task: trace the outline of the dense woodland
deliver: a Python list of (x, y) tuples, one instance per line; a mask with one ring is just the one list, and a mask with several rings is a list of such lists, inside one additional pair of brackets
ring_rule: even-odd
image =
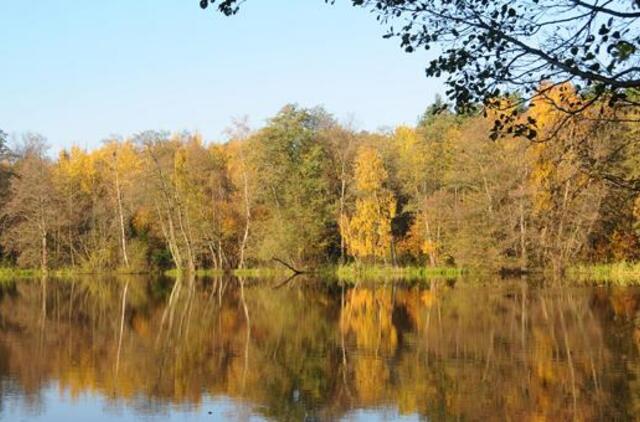
[(585, 100), (571, 95), (573, 87), (563, 84), (547, 91), (545, 96), (554, 100), (537, 99), (517, 117), (535, 122), (538, 135), (534, 141), (504, 133), (496, 139), (492, 130), (501, 108), (454, 113), (436, 103), (428, 108), (415, 127), (403, 126), (375, 133), (357, 131), (335, 120), (327, 110), (286, 105), (260, 129), (252, 132), (242, 123), (235, 124), (226, 143), (204, 141), (199, 134), (146, 132), (123, 139), (109, 139), (94, 151), (73, 147), (51, 158), (44, 137), (27, 133), (11, 149), (1, 151), (1, 258), (6, 266), (53, 268), (71, 267), (80, 271), (98, 272), (112, 270), (136, 272), (175, 267), (182, 270), (243, 268), (270, 265), (275, 258), (301, 268), (346, 263), (504, 268), (517, 269), (549, 268), (558, 271), (575, 262), (633, 261), (640, 258), (640, 190), (635, 183), (640, 176), (640, 132), (635, 109), (604, 103), (576, 115), (556, 106), (565, 102), (568, 109)]

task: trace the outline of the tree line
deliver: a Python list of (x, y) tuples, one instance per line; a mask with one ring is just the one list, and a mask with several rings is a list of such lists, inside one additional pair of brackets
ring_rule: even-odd
[(51, 159), (44, 137), (27, 133), (10, 152), (6, 147), (6, 135), (0, 136), (0, 222), (1, 258), (5, 265), (48, 268), (68, 267), (93, 272), (115, 270), (139, 272), (172, 267), (188, 271), (203, 268), (229, 269), (262, 266), (276, 258), (299, 268), (346, 263), (506, 268), (522, 270), (545, 267), (560, 271), (571, 263), (637, 260), (640, 254), (640, 145), (636, 111), (605, 102), (595, 109), (571, 116), (556, 105), (566, 100), (573, 108), (579, 100), (570, 84), (547, 90), (553, 101), (538, 99), (517, 118), (534, 119), (544, 141), (531, 141), (514, 134), (492, 139), (492, 129), (501, 107), (487, 113), (449, 111), (438, 102), (428, 108), (415, 127), (403, 126), (374, 133), (354, 130), (322, 109), (286, 105), (259, 130), (251, 131), (241, 121), (234, 124), (225, 143), (206, 143), (199, 134), (146, 131), (124, 139), (108, 139), (99, 148), (87, 150), (74, 146)]

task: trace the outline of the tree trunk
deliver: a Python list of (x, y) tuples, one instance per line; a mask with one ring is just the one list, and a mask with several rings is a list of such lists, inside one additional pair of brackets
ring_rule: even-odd
[(123, 260), (125, 267), (129, 268), (129, 261), (126, 246), (126, 238), (123, 209), (121, 189), (117, 169), (114, 169), (115, 173), (115, 181), (117, 204), (119, 218), (120, 232), (122, 253), (123, 255)]
[(240, 151), (243, 168), (243, 186), (244, 194), (245, 216), (245, 226), (243, 235), (240, 247), (240, 255), (239, 268), (244, 268), (245, 255), (245, 251), (248, 239), (249, 234), (251, 214), (249, 197), (248, 188), (248, 179), (246, 171), (244, 156), (242, 152), (242, 148), (241, 146)]
[(116, 375), (118, 374), (119, 368), (121, 351), (123, 335), (125, 318), (126, 306), (126, 301), (129, 283), (129, 281), (127, 281), (124, 288), (122, 296), (121, 316), (120, 325), (118, 344), (115, 371)]
[(425, 224), (425, 228), (427, 241), (430, 242), (430, 248), (428, 253), (429, 257), (430, 266), (435, 267), (437, 263), (436, 253), (435, 248), (435, 242), (433, 241), (433, 237), (431, 231), (428, 217), (426, 211), (424, 212)]
[(524, 205), (521, 199), (520, 206), (520, 216), (519, 220), (520, 234), (521, 263), (521, 271), (526, 272), (528, 265), (528, 260), (526, 244), (526, 226), (524, 212)]
[(45, 275), (48, 271), (48, 252), (47, 247), (48, 249), (47, 240), (47, 233), (46, 229), (43, 229), (41, 235), (41, 265), (42, 271)]
[(222, 242), (219, 238), (218, 243), (218, 266), (221, 270), (224, 266), (224, 258), (223, 251)]
[(158, 205), (156, 208), (159, 222), (166, 243), (168, 247), (175, 265), (178, 271), (183, 271), (183, 266), (182, 257), (178, 246), (172, 217), (169, 211), (166, 212), (166, 225), (165, 222), (165, 217), (162, 211)]
[(208, 242), (208, 248), (211, 255), (212, 263), (213, 266), (217, 271), (218, 267), (218, 262), (216, 253), (213, 246), (212, 242)]
[(342, 229), (342, 224), (343, 226), (345, 218), (344, 211), (345, 207), (346, 185), (346, 180), (344, 159), (341, 170), (341, 190), (339, 204), (339, 227), (341, 228), (340, 239), (340, 264), (344, 265), (346, 257), (346, 247), (345, 236)]
[(184, 211), (182, 206), (180, 200), (177, 201), (178, 214), (178, 218), (179, 228), (183, 238), (185, 244), (187, 255), (187, 267), (189, 274), (194, 275), (196, 267), (192, 244), (189, 227), (189, 221), (188, 216)]

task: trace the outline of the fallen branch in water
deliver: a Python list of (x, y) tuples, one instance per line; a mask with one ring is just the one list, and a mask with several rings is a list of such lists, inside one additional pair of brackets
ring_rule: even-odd
[(282, 282), (273, 287), (273, 289), (279, 289), (286, 285), (295, 279), (299, 274), (295, 273), (297, 274), (293, 274), (288, 278)]

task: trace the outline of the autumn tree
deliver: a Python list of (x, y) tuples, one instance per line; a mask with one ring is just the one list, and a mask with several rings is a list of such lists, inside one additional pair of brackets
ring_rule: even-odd
[[(186, 258), (189, 240), (182, 217), (183, 210), (176, 190), (175, 181), (173, 177), (177, 150), (180, 146), (177, 142), (169, 140), (167, 134), (155, 132), (145, 132), (136, 136), (136, 141), (143, 151), (144, 167), (144, 182), (146, 189), (145, 203), (148, 204), (150, 214), (154, 215), (154, 222), (152, 226), (164, 240), (173, 262), (179, 271), (185, 270), (188, 258)], [(192, 258), (188, 263), (190, 268), (195, 270), (195, 262)], [(184, 167), (184, 159), (179, 159), (178, 165), (179, 169)]]
[(9, 189), (10, 199), (1, 210), (7, 228), (2, 234), (2, 243), (5, 249), (11, 253), (15, 254), (19, 265), (30, 266), (37, 265), (46, 273), (49, 268), (49, 259), (50, 239), (58, 224), (57, 205), (59, 199), (52, 182), (50, 161), (46, 155), (47, 146), (44, 138), (38, 135), (28, 134), (23, 137), (23, 144), (18, 152), (19, 158), (14, 167)]
[(61, 199), (59, 214), (61, 219), (60, 227), (55, 242), (63, 248), (56, 247), (56, 253), (66, 265), (79, 266), (85, 271), (102, 271), (115, 268), (121, 260), (120, 246), (115, 214), (117, 209), (111, 197), (111, 172), (105, 172), (101, 161), (102, 151), (98, 149), (90, 151), (74, 146), (67, 150), (61, 151), (53, 169), (53, 178)]
[(58, 241), (63, 245), (69, 264), (73, 267), (80, 264), (86, 264), (91, 261), (91, 253), (87, 254), (87, 250), (95, 250), (94, 246), (89, 243), (87, 228), (96, 226), (92, 223), (94, 190), (95, 186), (90, 183), (93, 177), (94, 169), (87, 153), (74, 145), (69, 151), (65, 150), (61, 151), (53, 168), (53, 180), (60, 195), (60, 205), (61, 231)]
[(138, 136), (137, 141), (141, 146), (143, 153), (143, 178), (146, 188), (142, 207), (156, 217), (151, 226), (165, 242), (174, 263), (179, 270), (187, 270), (192, 273), (197, 266), (209, 264), (218, 268), (236, 266), (235, 249), (237, 242), (238, 217), (230, 202), (234, 188), (229, 177), (226, 154), (218, 147), (207, 148), (199, 135), (177, 134), (170, 138), (162, 134), (147, 132)]
[[(539, 263), (550, 263), (555, 270), (559, 271), (583, 251), (602, 217), (602, 213), (606, 208), (606, 200), (611, 188), (602, 178), (596, 177), (583, 167), (583, 152), (588, 149), (594, 154), (609, 155), (612, 151), (623, 152), (621, 145), (625, 145), (623, 137), (615, 139), (608, 133), (595, 130), (601, 123), (591, 119), (574, 120), (557, 130), (556, 120), (564, 119), (563, 113), (548, 103), (540, 101), (531, 112), (539, 123), (542, 131), (555, 130), (557, 142), (551, 143), (540, 143), (533, 146), (529, 152), (532, 161), (531, 166), (530, 184), (532, 191), (532, 217), (537, 228), (538, 237), (534, 241)], [(576, 98), (577, 94), (570, 85), (553, 88), (549, 95), (554, 96), (559, 104)], [(606, 160), (601, 160), (599, 166), (604, 166)]]
[[(7, 134), (0, 129), (0, 202), (5, 202), (8, 191), (9, 184), (11, 171), (11, 164), (10, 160), (12, 155), (7, 144)], [(0, 250), (0, 257), (2, 256), (1, 249)], [(0, 222), (0, 231), (2, 226)]]
[(10, 172), (10, 163), (11, 153), (8, 146), (7, 134), (0, 129), (0, 199), (4, 193), (5, 194), (8, 183)]
[(235, 192), (235, 196), (230, 202), (241, 205), (242, 210), (238, 213), (244, 217), (244, 225), (238, 246), (238, 268), (244, 268), (246, 264), (246, 259), (252, 228), (253, 211), (255, 206), (256, 190), (258, 183), (258, 174), (256, 173), (255, 160), (252, 160), (251, 148), (256, 142), (255, 138), (250, 136), (250, 130), (246, 119), (234, 121), (234, 126), (228, 130), (230, 140), (224, 149), (227, 157), (229, 177), (232, 184), (236, 187)]
[(122, 256), (122, 263), (126, 269), (130, 266), (130, 258), (127, 250), (129, 241), (128, 237), (129, 227), (129, 221), (132, 211), (132, 189), (141, 171), (141, 160), (138, 152), (130, 140), (119, 141), (110, 140), (99, 150), (97, 159), (102, 175), (103, 182), (107, 191), (112, 199), (113, 208), (116, 212), (119, 242)]
[(443, 231), (449, 252), (459, 265), (527, 269), (529, 207), (526, 180), (529, 168), (525, 160), (526, 142), (516, 138), (504, 138), (493, 142), (489, 137), (491, 123), (487, 118), (467, 119), (460, 128), (459, 135), (451, 141), (452, 164), (444, 180), (444, 190), (449, 198), (449, 221)]
[[(11, 171), (11, 161), (12, 155), (9, 149), (7, 135), (4, 131), (0, 130), (0, 203), (5, 203), (7, 200)], [(0, 241), (0, 259), (4, 259), (5, 255)], [(2, 220), (0, 217), (0, 237), (2, 236), (3, 226)], [(2, 211), (0, 208), (0, 214)]]
[(346, 240), (348, 250), (351, 255), (359, 259), (374, 261), (381, 258), (386, 262), (391, 255), (392, 236), (391, 223), (396, 213), (396, 201), (392, 194), (385, 185), (388, 177), (380, 152), (371, 147), (363, 146), (358, 151), (355, 162), (355, 180), (356, 198), (355, 209), (352, 216), (342, 222), (341, 231)]
[[(249, 182), (246, 168), (243, 168), (241, 184), (234, 185), (230, 171), (230, 156), (224, 145), (212, 145), (208, 147), (207, 167), (197, 171), (204, 173), (208, 180), (204, 183), (209, 205), (204, 229), (210, 233), (206, 241), (215, 268), (235, 268), (243, 258), (243, 243), (248, 235), (248, 227), (250, 218), (251, 200), (249, 193)], [(242, 191), (241, 201), (236, 204), (232, 201), (238, 199), (237, 193), (238, 189)]]
[[(330, 156), (330, 162), (334, 165), (333, 172), (335, 175), (337, 183), (337, 191), (336, 224), (339, 228), (341, 222), (346, 221), (348, 206), (353, 196), (353, 169), (354, 161), (358, 146), (362, 141), (363, 136), (357, 133), (352, 129), (334, 123), (321, 134), (326, 138), (325, 142), (327, 143)], [(344, 264), (346, 257), (346, 242), (344, 236), (340, 236), (340, 262)]]
[(446, 114), (430, 115), (422, 120), (417, 128), (403, 126), (396, 128), (392, 138), (393, 154), (396, 163), (398, 183), (403, 194), (407, 198), (403, 211), (411, 215), (411, 223), (410, 232), (401, 245), (401, 249), (416, 256), (424, 255), (428, 257), (429, 265), (434, 266), (439, 263), (442, 250), (441, 240), (442, 224), (439, 207), (434, 206), (430, 198), (444, 185), (446, 172), (451, 168), (451, 140), (458, 135), (457, 124), (454, 118)]

